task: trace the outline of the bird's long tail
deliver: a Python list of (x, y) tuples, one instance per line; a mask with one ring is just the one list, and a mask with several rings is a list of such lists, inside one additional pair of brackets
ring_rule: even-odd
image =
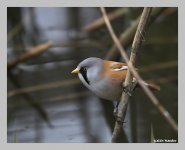
[[(152, 83), (149, 81), (143, 81), (143, 85), (144, 84), (153, 91), (160, 91), (160, 86), (156, 84)], [(140, 87), (139, 83), (138, 82), (135, 88)], [(133, 81), (136, 81), (135, 77), (134, 79), (133, 77)]]

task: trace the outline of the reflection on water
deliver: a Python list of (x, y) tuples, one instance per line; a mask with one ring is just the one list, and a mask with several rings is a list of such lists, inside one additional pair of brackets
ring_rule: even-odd
[[(49, 41), (53, 41), (53, 46), (41, 54), (18, 64), (14, 69), (8, 71), (8, 129), (7, 134), (9, 143), (16, 142), (26, 143), (33, 142), (85, 143), (104, 142), (110, 142), (114, 123), (113, 110), (113, 105), (111, 102), (103, 103), (94, 95), (90, 92), (79, 82), (78, 78), (70, 73), (76, 66), (79, 62), (85, 58), (94, 56), (103, 58), (112, 45), (112, 41), (105, 27), (100, 28), (92, 32), (84, 32), (83, 27), (101, 16), (99, 8), (69, 8), (8, 8), (8, 45), (7, 56), (9, 62), (16, 58), (33, 47), (42, 43)], [(177, 40), (172, 40), (177, 38), (177, 11), (174, 7), (163, 13), (161, 17), (150, 27), (138, 58), (139, 68), (155, 64), (173, 61), (177, 61), (178, 50), (177, 47)], [(171, 129), (148, 101), (146, 97), (141, 90), (136, 90), (131, 99), (124, 125), (124, 129), (127, 139), (121, 142), (151, 142), (151, 120), (155, 138), (178, 138)], [(154, 80), (161, 85), (161, 92), (156, 94), (163, 104), (177, 121), (177, 99), (177, 78), (177, 65), (163, 69), (141, 73), (144, 78)], [(118, 35), (131, 25), (141, 12), (142, 8), (122, 8), (126, 9), (125, 14), (112, 22), (115, 29)], [(117, 8), (106, 8), (111, 12)], [(162, 40), (154, 40), (156, 39), (164, 39)], [(169, 43), (168, 41), (174, 41)]]

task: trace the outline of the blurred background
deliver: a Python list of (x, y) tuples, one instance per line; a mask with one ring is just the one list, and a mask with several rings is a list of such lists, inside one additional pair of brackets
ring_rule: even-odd
[[(98, 98), (85, 87), (79, 80), (77, 76), (71, 74), (71, 72), (78, 64), (82, 60), (89, 57), (99, 57), (105, 59), (117, 61), (123, 61), (115, 47), (113, 42), (105, 25), (99, 8), (81, 7), (66, 7), (62, 8), (58, 7), (7, 7), (7, 82), (8, 86), (7, 93), (7, 111), (8, 115), (7, 120), (7, 143), (74, 143), (110, 143), (115, 120), (113, 113), (114, 106), (112, 102), (106, 101)], [(178, 8), (161, 8), (153, 8), (151, 20), (137, 58), (137, 67), (142, 77), (161, 86), (161, 91), (154, 93), (178, 124)], [(154, 139), (171, 139), (178, 140), (178, 136), (170, 126), (158, 112), (141, 89), (136, 89), (130, 99), (124, 124), (124, 128), (120, 142), (129, 143), (147, 143), (154, 142)], [(143, 8), (126, 8), (112, 7), (107, 9), (108, 16), (117, 35), (129, 54), (134, 34)]]

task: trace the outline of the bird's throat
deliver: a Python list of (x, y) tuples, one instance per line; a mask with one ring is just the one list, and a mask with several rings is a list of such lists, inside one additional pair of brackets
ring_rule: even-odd
[(82, 76), (86, 82), (86, 83), (90, 85), (90, 83), (87, 77), (87, 71), (83, 69), (80, 69), (80, 72)]

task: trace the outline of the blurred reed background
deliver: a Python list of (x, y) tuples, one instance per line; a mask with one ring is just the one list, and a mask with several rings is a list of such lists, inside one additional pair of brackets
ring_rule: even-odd
[[(82, 59), (93, 56), (118, 61), (122, 61), (120, 55), (113, 45), (113, 42), (105, 25), (99, 8), (81, 7), (69, 8), (19, 7), (7, 8), (7, 75), (7, 82), (8, 86), (7, 93), (7, 110), (8, 114), (7, 143), (36, 143), (40, 142), (59, 143), (109, 143), (111, 140), (111, 136), (115, 121), (113, 114), (114, 107), (112, 102), (101, 100), (83, 86), (77, 77), (70, 73)], [(178, 8), (153, 8), (151, 21), (141, 48), (137, 62), (137, 67), (142, 77), (146, 80), (153, 81), (161, 86), (161, 91), (154, 93), (162, 104), (169, 112), (178, 123)], [(141, 89), (137, 89), (131, 97), (124, 125), (124, 131), (120, 142), (147, 143), (153, 142), (153, 139), (173, 139), (178, 140), (178, 136), (150, 102)], [(116, 8), (112, 7), (106, 9), (109, 14), (109, 17), (116, 33), (127, 50), (129, 55), (131, 45), (138, 21), (138, 18), (141, 14), (143, 8)]]

